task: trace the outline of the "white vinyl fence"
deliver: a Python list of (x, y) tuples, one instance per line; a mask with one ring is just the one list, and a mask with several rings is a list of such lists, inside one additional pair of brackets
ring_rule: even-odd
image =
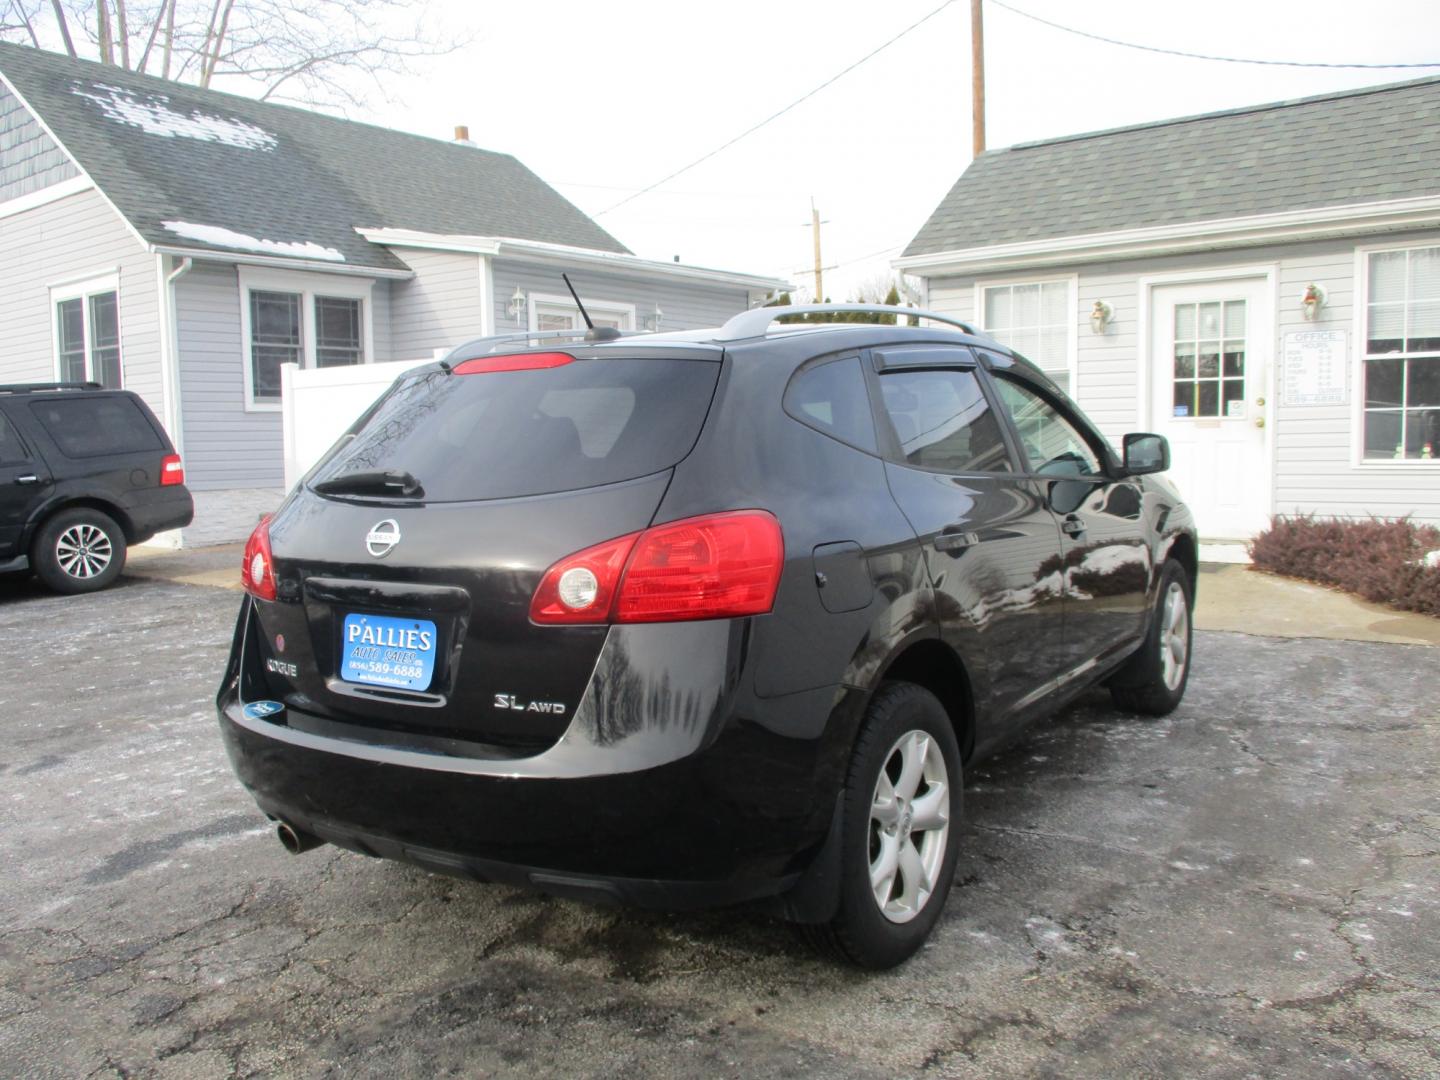
[(289, 490), (400, 373), (428, 361), (418, 359), (394, 362), (302, 370), (295, 364), (282, 364), (281, 375), (285, 485)]

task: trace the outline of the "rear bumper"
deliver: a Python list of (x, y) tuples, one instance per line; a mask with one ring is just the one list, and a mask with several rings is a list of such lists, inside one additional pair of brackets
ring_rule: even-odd
[[(554, 747), (529, 757), (508, 757), (480, 746), (423, 747), (394, 732), (365, 731), (288, 708), (260, 718), (244, 710), (246, 679), (246, 602), (228, 676), (217, 700), (222, 737), (237, 774), (263, 811), (343, 847), (478, 880), (527, 885), (550, 891), (666, 908), (711, 906), (782, 893), (796, 881), (828, 833), (843, 755), (864, 695), (837, 688), (759, 702), (739, 691), (743, 665), (717, 664), (720, 682), (707, 689), (692, 685), (696, 657), (733, 637), (726, 623), (616, 628), (569, 728)], [(614, 697), (613, 667), (647, 667), (638, 655), (653, 646), (652, 656), (691, 657), (689, 674), (676, 671), (676, 685), (692, 690), (659, 715), (642, 701)], [(677, 634), (694, 647), (676, 649)]]
[(184, 484), (141, 489), (132, 493), (123, 505), (134, 527), (133, 543), (139, 543), (163, 531), (186, 527), (193, 521), (194, 513), (193, 497)]

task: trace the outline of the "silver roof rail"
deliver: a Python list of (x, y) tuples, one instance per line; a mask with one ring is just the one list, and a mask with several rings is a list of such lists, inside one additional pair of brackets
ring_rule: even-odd
[(946, 324), (971, 335), (981, 336), (972, 325), (948, 316), (922, 309), (888, 305), (856, 304), (819, 304), (764, 307), (747, 310), (730, 318), (717, 333), (715, 341), (735, 341), (764, 336), (773, 322), (781, 317), (797, 315), (839, 313), (892, 314), (899, 316), (921, 318)]
[(577, 339), (582, 343), (588, 342), (597, 343), (637, 335), (638, 331), (627, 331), (604, 327), (597, 327), (592, 330), (584, 328), (513, 333), (494, 335), (469, 340), (457, 346), (447, 354), (446, 358), (461, 350), (471, 351), (488, 345), (493, 349), (502, 345), (511, 344)]

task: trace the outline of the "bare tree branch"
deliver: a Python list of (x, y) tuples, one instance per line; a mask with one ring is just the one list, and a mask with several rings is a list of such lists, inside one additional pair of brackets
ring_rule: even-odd
[(235, 0), (225, 0), (225, 5), (218, 29), (215, 34), (213, 50), (209, 55), (208, 61), (204, 64), (200, 83), (201, 87), (209, 87), (220, 58)]
[(139, 73), (145, 73), (150, 54), (156, 41), (167, 11), (171, 8), (172, 0), (162, 0), (161, 6), (154, 16), (146, 43), (136, 69)]
[(64, 10), (58, 0), (50, 0), (58, 28), (69, 56), (73, 58), (77, 55), (70, 33)]

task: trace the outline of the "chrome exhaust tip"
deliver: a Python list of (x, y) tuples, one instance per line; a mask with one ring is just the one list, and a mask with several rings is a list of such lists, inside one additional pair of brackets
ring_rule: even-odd
[(276, 827), (276, 835), (285, 849), (293, 855), (297, 855), (323, 845), (326, 841), (306, 831), (299, 829), (287, 822), (279, 821)]

